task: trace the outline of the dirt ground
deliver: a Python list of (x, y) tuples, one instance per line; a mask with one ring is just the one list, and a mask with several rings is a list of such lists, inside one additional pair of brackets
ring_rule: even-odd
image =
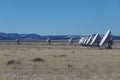
[(84, 48), (80, 46), (60, 45), (49, 45), (45, 44), (45, 45), (37, 43), (33, 44), (27, 43), (28, 44), (15, 45), (17, 44), (8, 43), (4, 44), (0, 43), (0, 80), (120, 80), (120, 50), (117, 45), (112, 50), (93, 48)]

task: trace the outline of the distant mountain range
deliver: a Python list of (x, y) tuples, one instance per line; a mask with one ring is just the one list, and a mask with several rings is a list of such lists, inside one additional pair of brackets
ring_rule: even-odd
[[(14, 40), (18, 39), (23, 40), (45, 40), (49, 38), (51, 38), (53, 40), (67, 40), (71, 38), (72, 36), (74, 40), (77, 40), (81, 38), (83, 36), (81, 35), (49, 35), (43, 36), (36, 34), (25, 34), (11, 33), (2, 33), (1, 31), (0, 36), (0, 40)], [(111, 37), (115, 40), (120, 40), (120, 36), (113, 36)]]

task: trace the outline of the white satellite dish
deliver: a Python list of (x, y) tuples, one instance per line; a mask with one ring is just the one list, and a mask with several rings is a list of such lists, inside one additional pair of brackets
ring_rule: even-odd
[(81, 37), (80, 41), (79, 39), (79, 44), (81, 44), (82, 45), (85, 39), (85, 37)]
[(49, 44), (51, 44), (51, 39), (49, 38), (45, 41)]
[(84, 39), (83, 45), (86, 45), (86, 43), (89, 37), (85, 37), (85, 41)]
[(81, 44), (82, 42), (82, 36), (81, 39), (80, 38), (78, 43)]
[(70, 37), (69, 42), (71, 42), (73, 38), (71, 38)]
[(86, 45), (90, 45), (90, 43), (92, 40), (92, 34), (88, 39), (86, 43)]
[(99, 45), (101, 47), (104, 43), (108, 43), (111, 38), (111, 30), (108, 30), (105, 35), (104, 35), (102, 40), (101, 41)]
[(96, 42), (98, 46), (98, 43), (100, 35), (97, 33), (94, 37), (91, 43), (90, 42), (91, 47), (93, 44), (94, 46)]
[(70, 38), (68, 41), (69, 44), (72, 44), (73, 42), (73, 38)]
[(50, 38), (49, 38), (45, 41), (48, 42), (50, 41)]

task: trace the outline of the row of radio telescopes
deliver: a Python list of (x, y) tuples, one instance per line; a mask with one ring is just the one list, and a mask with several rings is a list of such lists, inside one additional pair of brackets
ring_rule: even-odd
[(106, 48), (111, 49), (112, 49), (111, 45), (113, 44), (113, 40), (111, 36), (111, 32), (109, 29), (104, 36), (101, 36), (97, 33), (93, 38), (92, 34), (91, 36), (83, 37), (79, 40), (79, 44), (85, 46), (92, 46), (101, 47), (105, 44), (106, 44)]
[[(78, 43), (79, 43), (79, 45), (83, 46), (87, 46), (88, 47), (90, 46), (95, 47), (93, 46), (98, 47), (102, 47), (104, 45), (107, 47), (105, 48), (112, 49), (112, 46), (110, 46), (114, 43), (113, 42), (111, 35), (111, 30), (108, 30), (104, 36), (102, 36), (99, 34), (98, 33), (94, 35), (83, 37), (81, 37)], [(68, 43), (72, 45), (73, 43), (73, 38), (70, 38), (68, 42)], [(51, 44), (51, 39), (49, 38), (45, 41), (49, 44)], [(18, 39), (15, 41), (19, 44), (20, 44), (20, 40)]]
[[(83, 37), (81, 37), (78, 43), (80, 44), (78, 45), (84, 46), (88, 46), (86, 47), (90, 46), (97, 47), (102, 47), (104, 45), (106, 48), (111, 49), (112, 49), (112, 46), (111, 45), (113, 44), (113, 40), (111, 36), (111, 30), (108, 30), (104, 36), (102, 36), (99, 34), (98, 33), (93, 36), (94, 35)], [(68, 42), (68, 43), (72, 45), (73, 43), (73, 38), (70, 38)], [(49, 39), (48, 37), (47, 41), (50, 45), (51, 42), (50, 37)]]
[[(104, 36), (99, 35), (98, 33), (93, 36), (93, 35), (85, 37), (81, 37), (80, 41), (79, 39), (79, 44), (82, 46), (86, 46), (89, 47), (87, 46), (101, 47), (104, 45), (107, 49), (112, 49), (112, 46), (111, 45), (113, 44), (113, 40), (111, 36), (111, 30), (108, 30)], [(69, 39), (69, 43), (72, 43), (72, 39), (73, 38)]]

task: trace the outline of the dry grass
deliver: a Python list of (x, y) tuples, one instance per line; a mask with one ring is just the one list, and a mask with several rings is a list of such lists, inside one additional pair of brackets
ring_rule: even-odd
[(102, 50), (91, 48), (93, 49), (87, 48), (82, 48), (79, 46), (65, 46), (45, 45), (21, 45), (8, 45), (4, 44), (6, 45), (0, 45), (0, 80), (120, 80), (120, 51), (119, 49), (107, 50)]

